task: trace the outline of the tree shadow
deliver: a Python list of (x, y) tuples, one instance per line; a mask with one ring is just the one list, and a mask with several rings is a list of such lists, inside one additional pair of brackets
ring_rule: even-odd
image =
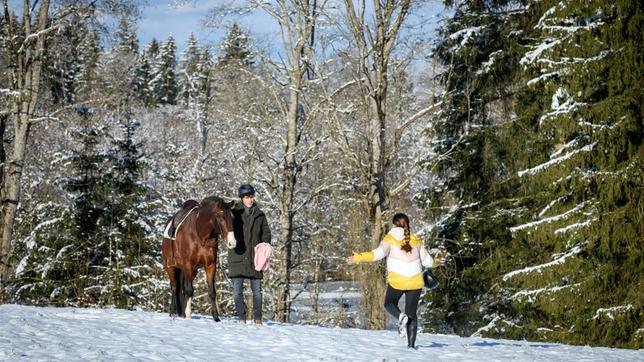
[[(523, 347), (526, 346), (518, 343), (507, 343), (495, 342), (485, 341), (482, 341), (471, 344), (472, 346), (483, 347), (505, 346), (519, 347)], [(553, 346), (554, 345), (542, 344), (528, 344), (527, 347), (538, 348), (549, 348)]]
[(434, 342), (430, 342), (432, 343), (429, 345), (417, 345), (417, 348), (440, 348), (447, 347), (450, 345), (446, 344)]

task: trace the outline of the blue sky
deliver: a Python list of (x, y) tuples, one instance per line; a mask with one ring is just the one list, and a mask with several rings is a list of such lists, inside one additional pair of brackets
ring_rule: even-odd
[[(190, 33), (194, 33), (200, 45), (206, 44), (217, 45), (225, 33), (225, 28), (232, 23), (232, 19), (218, 29), (206, 28), (201, 24), (215, 1), (212, 0), (150, 0), (148, 6), (142, 8), (142, 16), (138, 25), (138, 33), (140, 44), (144, 47), (153, 37), (163, 42), (171, 33), (174, 38), (179, 52), (184, 49)], [(278, 27), (274, 19), (258, 10), (246, 16), (234, 19), (240, 26), (250, 32), (255, 43), (266, 49), (270, 44), (279, 45), (275, 44), (279, 38), (279, 32)], [(423, 28), (423, 32), (434, 31), (441, 17), (448, 16), (451, 11), (446, 12), (441, 0), (435, 0), (424, 8), (430, 20)], [(415, 14), (411, 13), (409, 19), (412, 23), (415, 19)]]
[[(141, 8), (141, 18), (138, 23), (138, 39), (142, 48), (154, 38), (160, 41), (165, 41), (170, 34), (174, 37), (179, 54), (184, 49), (190, 33), (194, 33), (200, 45), (208, 44), (217, 46), (224, 35), (227, 27), (231, 25), (233, 20), (250, 33), (256, 45), (269, 52), (279, 52), (273, 48), (279, 47), (279, 29), (274, 19), (258, 10), (246, 16), (228, 20), (216, 29), (203, 27), (202, 22), (209, 12), (216, 0), (147, 0), (147, 5)], [(452, 11), (445, 11), (442, 0), (432, 0), (423, 9), (429, 17), (429, 22), (422, 27), (422, 32), (433, 31), (441, 18), (450, 15)], [(18, 0), (9, 0), (10, 8), (20, 13), (22, 9), (22, 2)], [(407, 23), (414, 22), (417, 14), (411, 13)], [(367, 1), (368, 6), (371, 1)]]
[[(225, 33), (225, 28), (232, 24), (232, 20), (216, 29), (203, 27), (202, 23), (213, 4), (213, 0), (196, 0), (180, 1), (180, 6), (172, 5), (175, 1), (161, 0), (151, 0), (149, 5), (142, 8), (142, 16), (138, 25), (138, 35), (141, 46), (149, 43), (153, 37), (164, 42), (170, 34), (174, 37), (179, 52), (184, 49), (190, 33), (194, 33), (200, 45), (206, 44), (217, 45)], [(236, 19), (237, 23), (243, 28), (252, 32), (254, 38), (270, 37), (276, 36), (278, 29), (273, 19), (256, 11), (256, 13)]]

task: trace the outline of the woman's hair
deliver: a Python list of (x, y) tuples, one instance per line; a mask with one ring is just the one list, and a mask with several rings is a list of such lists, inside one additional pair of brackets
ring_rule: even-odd
[(410, 254), (412, 250), (410, 243), (411, 239), (410, 234), (410, 228), (409, 224), (410, 224), (408, 216), (402, 213), (398, 213), (393, 216), (392, 222), (394, 226), (401, 227), (404, 229), (404, 242), (401, 247), (401, 249)]

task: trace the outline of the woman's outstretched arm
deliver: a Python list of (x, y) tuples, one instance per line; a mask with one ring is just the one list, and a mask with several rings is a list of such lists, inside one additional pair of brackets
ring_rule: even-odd
[(389, 254), (390, 249), (390, 245), (384, 242), (380, 242), (382, 243), (375, 249), (371, 251), (367, 252), (354, 252), (353, 255), (346, 258), (347, 263), (350, 265), (363, 262), (370, 262), (377, 261), (382, 259)]

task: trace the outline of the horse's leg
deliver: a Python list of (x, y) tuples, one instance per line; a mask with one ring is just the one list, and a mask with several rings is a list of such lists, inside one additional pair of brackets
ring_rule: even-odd
[(213, 319), (216, 323), (220, 321), (218, 314), (216, 303), (216, 287), (215, 283), (216, 267), (216, 260), (209, 265), (205, 267), (206, 274), (207, 278), (208, 292), (209, 299), (211, 303), (212, 313)]
[(177, 283), (176, 268), (172, 267), (166, 267), (166, 272), (168, 275), (170, 282), (172, 297), (171, 295), (170, 317), (177, 317), (177, 305), (178, 301), (177, 294), (177, 287), (178, 287)]
[(186, 271), (184, 268), (183, 273), (184, 296), (185, 300), (185, 316), (188, 320), (191, 318), (191, 302), (193, 295), (194, 291), (193, 286), (193, 271), (188, 267)]

